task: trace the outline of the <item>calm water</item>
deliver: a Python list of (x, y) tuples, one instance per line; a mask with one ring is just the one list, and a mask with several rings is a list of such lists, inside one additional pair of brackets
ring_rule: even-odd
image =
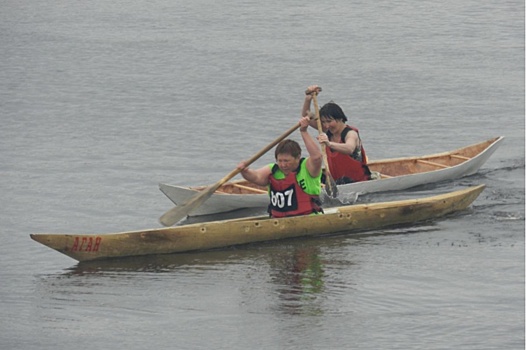
[[(2, 1), (0, 17), (0, 192), (2, 196), (0, 262), (0, 349), (312, 349), (524, 349), (524, 222), (524, 1), (470, 1), (342, 1), (310, 3), (303, 1), (89, 1), (6, 1)], [(319, 103), (336, 100), (359, 128), (371, 160), (441, 152), (501, 135), (506, 141), (475, 176), (451, 182), (427, 186), (404, 192), (360, 197), (362, 203), (441, 193), (474, 184), (487, 183), (487, 188), (469, 210), (442, 221), (363, 234), (269, 243), (209, 252), (80, 264), (29, 239), (30, 232), (101, 233), (159, 227), (158, 217), (172, 206), (157, 188), (159, 182), (188, 185), (214, 183), (298, 121), (304, 89), (313, 82), (324, 87)], [(272, 160), (270, 153), (256, 163), (261, 165)]]

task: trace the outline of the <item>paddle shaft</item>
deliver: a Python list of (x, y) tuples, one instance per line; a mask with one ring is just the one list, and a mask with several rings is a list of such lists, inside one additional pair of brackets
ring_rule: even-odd
[[(323, 162), (324, 162), (326, 177), (326, 184), (328, 187), (327, 193), (333, 197), (337, 197), (335, 195), (337, 190), (336, 185), (330, 171), (328, 163), (326, 148), (326, 144), (324, 142), (321, 146), (322, 150)], [(317, 94), (315, 91), (312, 95), (313, 105), (314, 103), (315, 115), (319, 134), (323, 133), (323, 131), (319, 111), (319, 107), (317, 99)]]
[[(280, 142), (288, 136), (293, 132), (299, 128), (300, 124), (299, 123), (288, 130), (271, 143), (262, 149), (256, 154), (246, 161), (245, 162), (246, 167), (247, 167), (254, 162)], [(213, 192), (222, 185), (241, 172), (240, 168), (236, 168), (233, 170), (215, 184), (209, 187), (217, 186)]]
[[(161, 216), (160, 221), (164, 226), (171, 226), (184, 218), (193, 210), (198, 207), (210, 197), (219, 187), (242, 171), (237, 167), (216, 183), (211, 185), (204, 190), (198, 193), (183, 203), (171, 209)], [(301, 126), (299, 122), (284, 133), (245, 162), (246, 166), (250, 165)]]

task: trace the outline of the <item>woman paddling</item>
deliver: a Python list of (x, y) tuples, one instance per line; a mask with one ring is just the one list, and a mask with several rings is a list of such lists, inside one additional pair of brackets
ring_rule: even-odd
[[(318, 142), (326, 144), (327, 159), (331, 175), (336, 180), (336, 184), (341, 184), (371, 180), (371, 173), (367, 165), (367, 158), (360, 138), (358, 129), (346, 124), (348, 119), (339, 105), (331, 101), (323, 106), (319, 112), (324, 132), (318, 136)], [(302, 115), (306, 116), (310, 115), (310, 107), (314, 92), (318, 93), (322, 90), (316, 85), (312, 85), (307, 88), (302, 111)], [(310, 126), (317, 128), (316, 121), (313, 121)]]

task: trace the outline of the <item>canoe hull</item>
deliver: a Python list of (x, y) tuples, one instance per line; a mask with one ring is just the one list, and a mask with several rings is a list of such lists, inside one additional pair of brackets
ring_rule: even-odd
[[(496, 150), (502, 141), (504, 137), (497, 137), (486, 141), (461, 148), (453, 151), (418, 157), (410, 157), (381, 160), (368, 162), (371, 170), (384, 174), (393, 174), (393, 176), (374, 180), (342, 185), (338, 185), (339, 199), (344, 203), (353, 203), (358, 195), (373, 193), (403, 190), (422, 185), (456, 179), (475, 174)], [(191, 212), (189, 216), (200, 216), (227, 212), (247, 208), (259, 208), (264, 209), (268, 206), (269, 200), (267, 194), (231, 194), (215, 193), (202, 205)], [(197, 194), (198, 190), (189, 187), (175, 186), (164, 184), (159, 184), (160, 189), (174, 204), (183, 203)], [(405, 175), (399, 175), (400, 168), (410, 168)], [(457, 156), (460, 154), (464, 155), (464, 157)], [(237, 181), (238, 184), (245, 181)], [(444, 167), (440, 167), (443, 163)]]
[[(193, 210), (190, 214), (190, 216), (199, 216), (223, 213), (246, 208), (266, 208), (269, 203), (269, 198), (267, 194), (220, 194), (214, 193), (199, 207)], [(191, 188), (179, 186), (174, 186), (166, 184), (159, 184), (159, 189), (175, 204), (182, 203), (196, 195), (198, 191)]]
[(338, 233), (340, 232), (353, 233), (397, 225), (408, 224), (434, 219), (465, 209), (479, 196), (485, 186), (482, 185), (431, 197), (371, 204), (352, 205), (329, 209), (326, 214), (313, 216), (303, 216), (274, 219), (263, 217), (255, 217), (202, 223), (165, 228), (97, 235), (91, 234), (31, 234), (32, 239), (79, 261), (135, 256), (176, 253), (211, 249), (250, 243), (299, 237)]

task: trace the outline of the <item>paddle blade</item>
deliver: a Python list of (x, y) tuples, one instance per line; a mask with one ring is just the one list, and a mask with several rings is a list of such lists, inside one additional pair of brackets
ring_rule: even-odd
[(176, 223), (183, 219), (192, 211), (203, 204), (218, 188), (222, 184), (215, 184), (210, 186), (204, 190), (195, 195), (183, 203), (174, 207), (161, 216), (159, 220), (163, 226), (172, 226)]
[(326, 172), (326, 177), (325, 190), (329, 196), (333, 198), (337, 198), (338, 196), (338, 189), (335, 181), (329, 172)]

